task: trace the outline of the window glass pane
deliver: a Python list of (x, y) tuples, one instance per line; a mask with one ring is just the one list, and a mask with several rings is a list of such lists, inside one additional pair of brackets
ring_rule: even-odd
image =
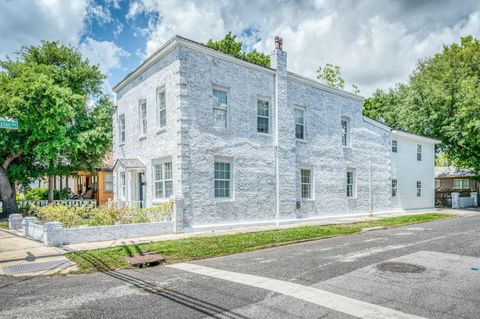
[(218, 108), (227, 109), (227, 93), (223, 91), (213, 89), (214, 104), (214, 108)]
[(104, 191), (108, 192), (112, 192), (113, 190), (113, 174), (109, 173), (105, 174), (104, 177), (105, 181), (104, 186)]
[(230, 197), (230, 163), (220, 162), (214, 162), (214, 179), (215, 197)]
[(301, 194), (302, 198), (311, 198), (311, 171), (306, 169), (301, 169)]
[(222, 109), (214, 109), (214, 126), (218, 128), (226, 128), (227, 124), (227, 111)]
[(173, 193), (173, 182), (171, 181), (165, 181), (165, 198), (169, 198)]
[(263, 133), (268, 133), (269, 129), (269, 119), (265, 117), (257, 117), (257, 131)]
[(163, 164), (158, 164), (154, 165), (154, 177), (156, 181), (160, 181), (163, 180), (162, 169)]
[(172, 164), (171, 162), (168, 162), (164, 163), (164, 179), (169, 180), (167, 179), (172, 179)]
[(161, 181), (157, 181), (154, 183), (155, 187), (155, 198), (162, 198), (163, 196), (163, 182)]
[(397, 142), (396, 140), (392, 140), (392, 152), (395, 152), (396, 154), (397, 150), (397, 146), (398, 148)]
[(297, 124), (304, 124), (304, 111), (300, 109), (296, 109), (294, 110), (295, 122)]
[(257, 102), (257, 115), (260, 116), (269, 117), (269, 105), (267, 101), (259, 100)]
[(304, 139), (304, 126), (302, 125), (296, 124), (296, 128), (295, 126), (296, 132), (296, 138), (300, 139)]

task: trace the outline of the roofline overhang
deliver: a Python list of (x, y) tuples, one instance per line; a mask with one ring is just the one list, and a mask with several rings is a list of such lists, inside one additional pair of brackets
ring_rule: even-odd
[(435, 139), (419, 135), (398, 130), (392, 129), (392, 134), (402, 137), (403, 137), (419, 141), (434, 144), (439, 144), (442, 142), (439, 140)]

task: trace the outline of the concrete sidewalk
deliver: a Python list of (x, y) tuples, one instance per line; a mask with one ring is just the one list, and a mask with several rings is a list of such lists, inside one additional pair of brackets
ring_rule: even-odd
[[(372, 216), (345, 217), (318, 219), (288, 224), (282, 224), (278, 226), (269, 226), (241, 227), (233, 229), (224, 229), (182, 233), (130, 239), (85, 243), (66, 245), (60, 248), (56, 247), (45, 247), (43, 243), (23, 237), (16, 231), (9, 231), (0, 229), (0, 275), (5, 275), (4, 267), (16, 265), (30, 265), (35, 263), (52, 262), (69, 262), (64, 254), (68, 252), (96, 249), (127, 245), (180, 239), (189, 237), (212, 236), (217, 236), (229, 234), (264, 231), (281, 229), (311, 225), (323, 225), (346, 224), (356, 223), (390, 217), (417, 214), (423, 214), (428, 212), (445, 213), (453, 214), (464, 217), (471, 216), (478, 216), (480, 211), (470, 210), (448, 209), (430, 209), (427, 210), (379, 214)], [(44, 271), (31, 272), (18, 274), (22, 276), (29, 276), (59, 274), (64, 274), (76, 270), (76, 266), (70, 266), (66, 268), (64, 266)]]
[[(6, 275), (5, 267), (12, 266), (39, 266), (49, 262), (61, 264), (61, 262), (68, 263), (69, 261), (64, 255), (66, 251), (64, 249), (55, 247), (45, 247), (43, 243), (23, 237), (19, 232), (15, 231), (0, 229), (0, 275)], [(25, 276), (46, 275), (60, 273), (67, 273), (76, 269), (76, 266), (71, 266), (66, 268), (62, 267), (30, 272), (23, 272), (17, 275)]]

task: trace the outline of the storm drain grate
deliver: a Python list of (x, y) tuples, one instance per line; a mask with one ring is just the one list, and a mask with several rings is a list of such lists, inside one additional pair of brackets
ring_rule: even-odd
[(16, 265), (8, 266), (3, 267), (5, 274), (10, 275), (18, 274), (23, 273), (34, 272), (46, 270), (51, 270), (57, 268), (62, 269), (74, 264), (67, 260), (58, 260), (56, 261), (45, 262), (35, 263), (29, 263)]
[(400, 262), (386, 262), (377, 265), (377, 268), (382, 271), (394, 272), (399, 273), (420, 273), (426, 270), (426, 268), (422, 266), (418, 265)]

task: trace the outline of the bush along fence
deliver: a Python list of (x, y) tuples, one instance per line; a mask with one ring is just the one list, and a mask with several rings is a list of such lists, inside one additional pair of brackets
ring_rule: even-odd
[[(121, 224), (98, 226), (64, 227), (63, 223), (56, 221), (50, 221), (40, 224), (38, 218), (29, 216), (24, 217), (20, 214), (13, 214), (9, 216), (9, 229), (20, 231), (23, 236), (43, 242), (47, 246), (52, 246), (57, 247), (68, 244), (113, 240), (153, 236), (182, 232), (183, 228), (183, 199), (176, 199), (172, 201), (170, 213), (165, 221), (125, 224)], [(149, 208), (150, 212), (154, 211), (154, 208)]]

